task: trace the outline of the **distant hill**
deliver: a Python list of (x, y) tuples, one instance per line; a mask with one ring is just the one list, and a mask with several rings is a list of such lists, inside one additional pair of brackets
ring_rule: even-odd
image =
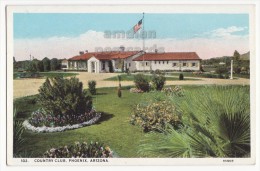
[(247, 53), (240, 55), (240, 60), (242, 60), (249, 61), (250, 59), (250, 52), (247, 52)]

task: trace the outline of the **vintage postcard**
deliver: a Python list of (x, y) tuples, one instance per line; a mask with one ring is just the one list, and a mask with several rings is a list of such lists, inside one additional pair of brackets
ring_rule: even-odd
[(197, 5), (142, 5), (114, 5), (48, 6), (10, 5), (6, 7), (7, 22), (7, 165), (14, 165), (162, 165), (254, 165), (256, 160), (255, 125), (256, 112), (255, 107), (255, 63), (256, 59), (255, 30), (255, 6), (246, 4), (240, 5), (215, 5), (211, 4)]

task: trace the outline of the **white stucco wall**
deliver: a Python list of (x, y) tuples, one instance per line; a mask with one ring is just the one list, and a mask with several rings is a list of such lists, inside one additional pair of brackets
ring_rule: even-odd
[(102, 70), (100, 70), (101, 66), (100, 65), (100, 61), (94, 57), (91, 57), (88, 61), (88, 72), (93, 73), (92, 62), (94, 64), (95, 70), (95, 71), (93, 72), (98, 73)]
[(127, 64), (127, 68), (131, 71), (133, 71), (137, 70), (137, 64), (139, 64), (135, 61), (132, 60), (142, 55), (142, 52), (140, 52), (132, 56), (125, 59), (124, 63)]
[[(143, 61), (135, 61), (136, 68), (137, 72), (139, 70), (157, 70), (155, 69), (164, 70), (199, 70), (200, 68), (200, 61), (198, 60), (190, 60), (188, 61), (144, 61), (144, 66), (143, 63), (142, 65)], [(184, 63), (186, 63), (186, 66), (184, 66)], [(195, 64), (195, 66), (192, 65)], [(175, 62), (175, 67), (174, 65)]]

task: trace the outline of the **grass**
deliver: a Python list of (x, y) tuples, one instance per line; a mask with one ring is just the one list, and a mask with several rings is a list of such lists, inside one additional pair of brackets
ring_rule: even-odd
[[(132, 75), (123, 74), (119, 76), (121, 76), (121, 81), (133, 81), (134, 79), (134, 75), (130, 74)], [(166, 81), (178, 81), (179, 79), (179, 77), (172, 77), (166, 76)], [(115, 77), (111, 77), (104, 80), (106, 81), (118, 81), (118, 76), (113, 76)], [(198, 80), (200, 79), (190, 78), (184, 78), (184, 80)], [(148, 78), (148, 80), (151, 80), (152, 76), (150, 75), (149, 75), (144, 76)]]
[[(102, 116), (101, 120), (96, 124), (94, 125), (78, 129), (57, 133), (33, 133), (29, 131), (25, 131), (24, 135), (25, 141), (23, 149), (25, 153), (33, 154), (30, 157), (41, 157), (45, 151), (53, 147), (57, 147), (72, 144), (76, 141), (95, 141), (102, 142), (110, 146), (113, 151), (120, 157), (139, 157), (138, 148), (141, 144), (143, 139), (145, 138), (144, 134), (140, 128), (132, 125), (129, 122), (129, 118), (131, 114), (131, 106), (140, 102), (141, 100), (149, 97), (149, 93), (137, 94), (128, 92), (129, 87), (122, 87), (122, 98), (118, 98), (116, 88), (101, 88), (97, 89), (97, 95), (93, 95), (93, 105), (97, 111), (105, 112)], [(24, 120), (28, 118), (32, 112), (39, 108), (41, 106), (36, 102), (37, 95), (17, 99), (14, 101), (14, 105), (17, 110), (17, 118), (20, 120)], [(203, 90), (204, 86), (197, 86), (191, 85), (182, 87), (187, 91), (192, 91)]]
[[(186, 79), (185, 77), (190, 77), (203, 78), (210, 78), (209, 75), (213, 76), (211, 77), (217, 79), (218, 79), (218, 74), (205, 73), (199, 74), (195, 74), (188, 72), (182, 72), (183, 74), (185, 79)], [(233, 74), (233, 77), (236, 78), (245, 78), (250, 79), (250, 75), (248, 74)], [(179, 76), (180, 73), (171, 73), (168, 75), (175, 76)], [(227, 74), (222, 74), (222, 76), (224, 76)], [(227, 75), (230, 76), (230, 74)], [(192, 78), (188, 78), (190, 79)]]
[[(36, 78), (49, 77), (51, 78), (52, 77), (60, 76), (65, 77), (69, 77), (78, 75), (78, 73), (62, 72), (39, 72), (39, 76), (41, 76)], [(13, 79), (19, 79), (19, 75), (24, 74), (25, 74), (25, 75), (30, 73), (25, 73), (15, 72), (13, 75)]]
[[(138, 102), (142, 94), (133, 94), (128, 92), (130, 91), (123, 88), (122, 93), (122, 98), (118, 98), (116, 92), (116, 88), (102, 88), (97, 91), (98, 94), (93, 97), (93, 102), (95, 107), (97, 111), (101, 111), (106, 112), (102, 117), (99, 123), (91, 126), (69, 131), (58, 133), (48, 133), (40, 134), (34, 133), (27, 131), (25, 133), (25, 143), (24, 150), (30, 153), (34, 152), (32, 157), (37, 157), (41, 156), (44, 152), (50, 148), (74, 143), (76, 141), (94, 141), (103, 142), (110, 146), (119, 156), (130, 157), (137, 156), (136, 152), (139, 141), (138, 140), (142, 138), (143, 134), (139, 128), (130, 125), (128, 120), (131, 110), (131, 105)], [(20, 119), (25, 119), (29, 117), (31, 112), (35, 110), (40, 107), (38, 103), (34, 103), (34, 99), (38, 96), (28, 96), (30, 97), (20, 98), (15, 101), (15, 105), (18, 111), (17, 116)]]

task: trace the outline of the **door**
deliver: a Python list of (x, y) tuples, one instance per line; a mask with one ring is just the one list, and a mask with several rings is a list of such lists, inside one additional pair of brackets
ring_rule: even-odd
[(95, 73), (95, 69), (96, 71), (95, 66), (95, 62), (91, 62), (91, 72), (94, 73)]

